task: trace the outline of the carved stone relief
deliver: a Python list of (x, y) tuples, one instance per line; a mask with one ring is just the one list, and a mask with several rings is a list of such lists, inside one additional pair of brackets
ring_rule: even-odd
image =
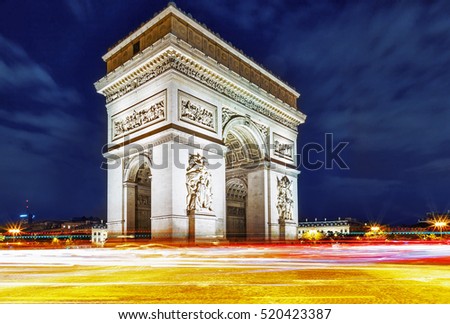
[(135, 129), (141, 128), (144, 126), (153, 124), (157, 122), (165, 119), (165, 94), (158, 96), (157, 100), (152, 100), (142, 104), (137, 107), (131, 111), (113, 118), (112, 122), (113, 130), (113, 139), (120, 137)]
[(242, 116), (228, 108), (224, 107), (223, 106), (222, 113), (222, 127), (224, 127), (228, 121), (232, 118), (236, 116)]
[(293, 207), (294, 203), (292, 189), (292, 185), (293, 181), (290, 181), (287, 176), (280, 178), (282, 179), (277, 178), (277, 208), (280, 221), (281, 220), (293, 220)]
[(256, 123), (254, 123), (255, 125), (256, 126), (263, 136), (267, 137), (269, 133), (269, 128), (266, 126), (262, 124)]
[(186, 173), (186, 184), (188, 193), (187, 198), (187, 211), (212, 211), (212, 197), (211, 174), (207, 167), (207, 160), (199, 154), (190, 154), (189, 159), (189, 164)]
[(137, 171), (136, 179), (136, 183), (144, 185), (150, 185), (151, 179), (151, 172), (146, 162), (144, 165), (144, 166)]
[(179, 90), (180, 114), (180, 119), (190, 123), (207, 129), (212, 131), (216, 131), (216, 107), (199, 99), (189, 95)]
[(137, 205), (140, 207), (146, 207), (150, 206), (150, 197), (147, 195), (143, 195), (139, 194), (137, 200)]
[(294, 160), (294, 142), (274, 133), (274, 149), (275, 155), (291, 160)]

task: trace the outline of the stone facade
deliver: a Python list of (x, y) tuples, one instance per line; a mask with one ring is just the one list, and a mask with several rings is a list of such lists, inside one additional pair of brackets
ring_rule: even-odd
[(108, 74), (95, 84), (97, 91), (106, 97), (108, 121), (108, 148), (104, 155), (108, 162), (108, 229), (111, 234), (147, 233), (152, 239), (189, 240), (283, 240), (296, 238), (298, 213), (295, 147), (297, 128), (306, 118), (296, 107), (297, 92), (279, 80), (174, 6), (170, 6), (114, 47), (103, 57), (107, 64)]

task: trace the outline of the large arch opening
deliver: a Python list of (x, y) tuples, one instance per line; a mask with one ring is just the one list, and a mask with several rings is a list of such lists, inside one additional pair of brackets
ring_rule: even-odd
[(151, 237), (151, 175), (150, 162), (148, 158), (142, 155), (133, 159), (128, 166), (125, 178), (124, 187), (124, 215), (126, 226), (126, 234), (134, 234), (136, 238), (147, 238)]
[(261, 135), (251, 122), (244, 118), (238, 118), (229, 122), (224, 129), (224, 142), (227, 147), (226, 160), (226, 236), (228, 240), (233, 241), (244, 240), (249, 239), (249, 227), (251, 225), (248, 219), (248, 196), (252, 189), (248, 187), (247, 177), (249, 173), (259, 168), (264, 159), (264, 141)]

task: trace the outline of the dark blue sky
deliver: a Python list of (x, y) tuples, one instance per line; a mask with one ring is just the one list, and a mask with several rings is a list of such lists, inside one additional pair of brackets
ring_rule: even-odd
[[(312, 142), (324, 143), (324, 133), (333, 133), (335, 141), (349, 141), (342, 155), (351, 170), (303, 170), (299, 180), (301, 218), (351, 216), (366, 220), (397, 223), (413, 223), (428, 210), (446, 211), (450, 206), (450, 3), (446, 1), (236, 1), (209, 1), (177, 1), (178, 6), (292, 85), (302, 94), (298, 104), (309, 119), (300, 129), (299, 146)], [(167, 1), (133, 0), (30, 1), (0, 0), (0, 112), (1, 160), (0, 222), (12, 221), (23, 209), (27, 198), (40, 219), (66, 219), (76, 216), (106, 216), (106, 173), (100, 169), (102, 146), (106, 139), (106, 114), (103, 97), (95, 93), (93, 83), (105, 75), (105, 65), (101, 58), (108, 48), (166, 6)]]

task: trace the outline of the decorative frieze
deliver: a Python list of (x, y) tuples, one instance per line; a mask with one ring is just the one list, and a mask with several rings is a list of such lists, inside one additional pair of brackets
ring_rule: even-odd
[(199, 70), (198, 65), (193, 62), (186, 62), (186, 60), (182, 60), (176, 59), (173, 63), (175, 69), (195, 79), (217, 91), (242, 104), (248, 108), (267, 116), (276, 121), (291, 128), (296, 130), (298, 123), (292, 122), (285, 118), (278, 112), (274, 111), (255, 102), (255, 98), (248, 94), (243, 94), (230, 87), (223, 83), (218, 76), (211, 73), (207, 73), (203, 68), (203, 71)]
[(112, 132), (113, 130), (112, 138), (114, 140), (128, 133), (133, 130), (145, 127), (163, 120), (165, 120), (166, 116), (165, 92), (152, 98), (151, 98), (140, 104), (131, 110), (127, 109), (126, 112), (113, 117), (112, 122)]
[(277, 176), (277, 208), (280, 221), (281, 220), (293, 220), (293, 210), (294, 202), (293, 198), (292, 187), (293, 181), (290, 181), (287, 176), (283, 176), (280, 180)]
[(219, 92), (251, 109), (272, 119), (294, 130), (295, 130), (301, 121), (293, 118), (287, 118), (281, 111), (270, 106), (258, 103), (259, 100), (249, 92), (232, 87), (229, 83), (218, 75), (207, 69), (202, 67), (197, 63), (190, 59), (183, 57), (172, 51), (163, 54), (150, 67), (146, 67), (142, 73), (131, 79), (123, 85), (118, 88), (111, 88), (104, 91), (106, 98), (106, 102), (109, 103), (119, 98), (170, 69), (173, 68), (182, 73)]
[(179, 98), (180, 116), (180, 120), (202, 127), (215, 132), (217, 128), (216, 127), (216, 120), (217, 108), (214, 106), (200, 99), (194, 97), (179, 90), (178, 94)]
[(174, 58), (168, 55), (164, 55), (158, 62), (158, 64), (152, 65), (152, 67), (147, 69), (142, 73), (131, 79), (123, 85), (117, 88), (113, 88), (105, 92), (106, 98), (106, 103), (109, 103), (121, 97), (137, 88), (147, 82), (153, 79), (173, 67), (173, 62)]
[(280, 157), (294, 161), (294, 142), (279, 135), (275, 133), (274, 133), (273, 137), (274, 149), (274, 154)]

